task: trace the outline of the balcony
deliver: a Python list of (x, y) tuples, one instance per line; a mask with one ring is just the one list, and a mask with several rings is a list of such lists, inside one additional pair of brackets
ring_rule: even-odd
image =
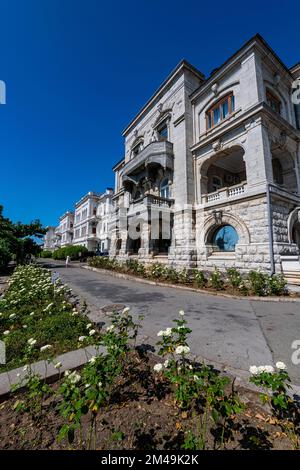
[(211, 193), (205, 194), (201, 197), (201, 203), (204, 204), (222, 203), (223, 202), (238, 198), (246, 193), (247, 187), (246, 180), (237, 185), (222, 188), (217, 191)]
[(131, 177), (141, 172), (145, 168), (152, 166), (158, 165), (165, 169), (169, 169), (173, 170), (174, 165), (173, 162), (174, 157), (173, 152), (173, 143), (166, 141), (159, 141), (155, 142), (152, 142), (142, 149), (138, 155), (124, 165), (122, 172), (123, 180), (127, 177)]

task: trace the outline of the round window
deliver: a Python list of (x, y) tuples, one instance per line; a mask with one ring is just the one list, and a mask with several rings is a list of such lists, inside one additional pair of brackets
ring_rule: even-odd
[(214, 233), (212, 243), (215, 251), (221, 251), (230, 252), (235, 251), (235, 247), (237, 243), (239, 238), (237, 233), (235, 229), (230, 225), (224, 225), (216, 230)]

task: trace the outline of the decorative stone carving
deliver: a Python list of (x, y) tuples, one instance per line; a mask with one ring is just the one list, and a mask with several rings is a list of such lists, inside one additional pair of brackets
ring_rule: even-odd
[(278, 141), (279, 146), (283, 149), (286, 148), (287, 142), (287, 136), (285, 131), (282, 131), (280, 134)]
[(216, 225), (221, 225), (222, 223), (222, 218), (223, 214), (221, 210), (213, 210), (212, 214), (214, 218)]
[(222, 143), (220, 139), (216, 140), (216, 141), (212, 143), (212, 147), (215, 152), (220, 150), (222, 147)]
[(211, 88), (212, 91), (215, 97), (216, 96), (217, 98), (218, 94), (219, 87), (218, 83), (214, 83)]

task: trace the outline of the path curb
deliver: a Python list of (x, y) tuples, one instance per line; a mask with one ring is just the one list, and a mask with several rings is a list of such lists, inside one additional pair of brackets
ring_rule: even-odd
[[(104, 347), (96, 348), (92, 346), (88, 346), (88, 347), (68, 352), (58, 356), (50, 363), (44, 360), (31, 364), (31, 368), (33, 372), (39, 374), (42, 378), (46, 378), (46, 381), (50, 383), (56, 380), (67, 370), (71, 370), (79, 368), (85, 364), (91, 357), (100, 353), (105, 353), (106, 351)], [(27, 371), (24, 371), (24, 366), (23, 366), (0, 374), (0, 397), (5, 397), (11, 393), (11, 385), (19, 383), (26, 375)], [(53, 365), (59, 362), (62, 362), (62, 367), (58, 370)]]
[(177, 284), (173, 284), (165, 283), (158, 281), (154, 281), (137, 277), (136, 276), (117, 272), (101, 268), (96, 268), (82, 264), (81, 268), (100, 273), (101, 274), (107, 274), (113, 277), (126, 280), (130, 280), (138, 282), (145, 284), (157, 286), (162, 287), (166, 287), (184, 290), (203, 294), (213, 296), (223, 297), (232, 299), (241, 300), (255, 301), (272, 302), (300, 302), (300, 298), (292, 297), (294, 298), (286, 297), (273, 297), (269, 296), (265, 297), (253, 296), (241, 296), (228, 294), (220, 292), (213, 292), (205, 290), (187, 286)]

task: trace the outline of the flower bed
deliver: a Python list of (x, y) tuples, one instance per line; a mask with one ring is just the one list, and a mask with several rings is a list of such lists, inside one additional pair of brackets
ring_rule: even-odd
[(168, 283), (186, 285), (210, 291), (225, 291), (231, 294), (245, 296), (249, 295), (262, 296), (283, 296), (290, 295), (286, 287), (287, 283), (285, 279), (282, 275), (278, 274), (271, 276), (260, 271), (250, 271), (248, 275), (243, 275), (235, 268), (228, 268), (225, 273), (221, 273), (217, 268), (212, 272), (208, 273), (197, 269), (188, 269), (177, 270), (173, 267), (158, 263), (146, 265), (135, 260), (128, 260), (121, 262), (114, 258), (102, 257), (93, 257), (88, 259), (88, 265), (92, 267), (106, 269), (118, 272), (131, 274), (139, 277), (166, 282)]
[(10, 279), (8, 288), (0, 299), (0, 339), (5, 342), (6, 350), (6, 365), (0, 365), (0, 371), (8, 370), (41, 359), (75, 349), (79, 346), (78, 337), (87, 335), (88, 318), (79, 312), (70, 302), (70, 290), (62, 284), (59, 278), (54, 278), (50, 271), (34, 265), (17, 267)]
[[(139, 327), (133, 320), (128, 307), (122, 312), (112, 314), (111, 323), (94, 343), (106, 347), (107, 355), (97, 354), (80, 370), (65, 373), (55, 385), (49, 386), (44, 379), (27, 369), (27, 391), (18, 390), (24, 383), (17, 383), (13, 388), (15, 394), (0, 407), (0, 435), (2, 448), (27, 449), (144, 449), (202, 450), (207, 449), (299, 449), (300, 415), (296, 401), (289, 397), (287, 392), (290, 380), (284, 363), (278, 362), (275, 368), (269, 365), (250, 367), (251, 381), (266, 390), (260, 397), (257, 393), (241, 388), (237, 389), (233, 381), (210, 366), (190, 360), (188, 337), (191, 332), (184, 311), (180, 311), (172, 326), (158, 332), (157, 348), (160, 360), (134, 344)], [(260, 398), (263, 403), (268, 402), (268, 408), (260, 406)], [(18, 427), (10, 426), (17, 421)]]

